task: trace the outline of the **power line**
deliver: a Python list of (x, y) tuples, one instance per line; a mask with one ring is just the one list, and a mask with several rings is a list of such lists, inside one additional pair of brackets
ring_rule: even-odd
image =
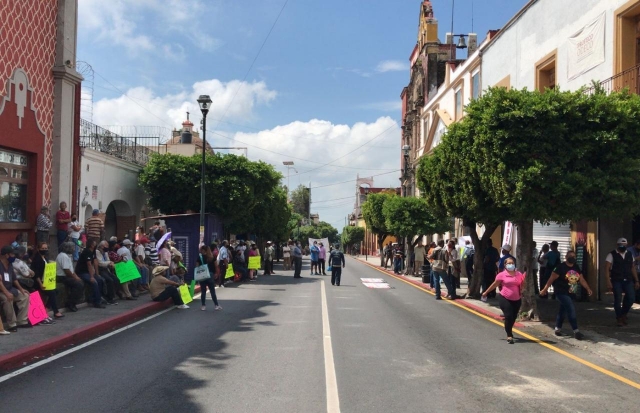
[[(314, 186), (313, 189), (321, 188), (326, 187), (333, 186), (346, 183), (355, 182), (359, 179), (354, 179), (352, 180), (344, 181), (331, 184), (322, 185)], [(401, 170), (399, 169), (394, 171), (373, 175), (369, 176), (372, 177), (386, 175), (392, 173), (398, 172)]]
[(340, 200), (349, 199), (355, 198), (356, 196), (355, 195), (353, 196), (341, 198), (331, 199), (327, 200), (315, 201), (312, 202), (313, 204), (327, 202)]

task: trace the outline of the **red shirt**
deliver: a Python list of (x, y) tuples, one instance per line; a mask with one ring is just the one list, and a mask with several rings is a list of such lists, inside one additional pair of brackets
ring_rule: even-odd
[(70, 213), (69, 211), (65, 211), (59, 210), (56, 214), (56, 221), (57, 229), (60, 230), (64, 231), (68, 231), (68, 223), (61, 223), (60, 220), (69, 220), (70, 218)]

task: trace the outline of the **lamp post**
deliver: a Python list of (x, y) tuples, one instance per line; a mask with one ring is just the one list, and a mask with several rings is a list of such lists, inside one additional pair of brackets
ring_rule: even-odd
[(199, 230), (200, 236), (200, 245), (204, 245), (205, 219), (205, 183), (206, 161), (206, 118), (212, 102), (209, 95), (200, 95), (197, 100), (203, 116), (202, 127), (203, 134), (202, 143), (202, 157), (201, 180), (201, 195), (200, 218), (200, 226)]
[(294, 169), (298, 174), (298, 171), (293, 167), (294, 163), (293, 161), (283, 161), (283, 166), (284, 164), (287, 168), (287, 199), (289, 203), (290, 201), (290, 169)]

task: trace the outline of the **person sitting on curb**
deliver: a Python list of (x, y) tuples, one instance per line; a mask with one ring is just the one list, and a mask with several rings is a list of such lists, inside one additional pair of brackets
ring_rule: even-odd
[(83, 282), (74, 271), (72, 256), (75, 247), (73, 243), (69, 242), (64, 242), (59, 248), (60, 251), (56, 258), (56, 273), (57, 283), (64, 284), (68, 291), (66, 306), (72, 312), (77, 312), (77, 303), (81, 302), (84, 289)]
[[(37, 252), (34, 252), (31, 265), (31, 269), (34, 273), (33, 282), (34, 280), (34, 289), (39, 292), (40, 295), (43, 300), (52, 310), (56, 319), (64, 318), (64, 316), (59, 310), (57, 303), (57, 293), (56, 289), (50, 290), (44, 290), (44, 274), (46, 266), (49, 263), (48, 258), (49, 249), (48, 244), (44, 242), (39, 242)], [(51, 319), (47, 318), (41, 323), (45, 325), (54, 323)]]
[(163, 302), (170, 298), (172, 299), (174, 304), (180, 309), (187, 309), (190, 307), (183, 303), (178, 287), (182, 285), (163, 276), (169, 268), (165, 266), (156, 266), (152, 272), (153, 278), (150, 284), (150, 295), (153, 301), (158, 302)]
[[(33, 327), (28, 323), (29, 303), (29, 294), (19, 283), (14, 272), (12, 265), (16, 258), (13, 247), (6, 245), (0, 251), (0, 276), (2, 276), (2, 282), (0, 282), (0, 305), (6, 318), (9, 329), (9, 332), (17, 332), (17, 327)], [(18, 309), (17, 315), (14, 309), (14, 304)]]
[(92, 303), (95, 308), (105, 309), (105, 305), (102, 302), (102, 297), (101, 293), (104, 283), (103, 279), (97, 273), (96, 269), (97, 265), (96, 248), (97, 242), (93, 239), (88, 239), (86, 248), (82, 252), (76, 266), (76, 272), (80, 278), (84, 281), (84, 283), (90, 286), (92, 290)]

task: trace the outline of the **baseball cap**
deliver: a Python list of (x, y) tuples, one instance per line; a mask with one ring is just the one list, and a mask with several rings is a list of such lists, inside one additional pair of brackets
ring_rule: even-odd
[(510, 252), (512, 248), (511, 245), (507, 244), (504, 244), (502, 247), (502, 249), (507, 250), (505, 251)]
[(128, 239), (124, 239), (122, 242), (123, 245), (130, 245), (133, 243)]
[(13, 247), (9, 245), (2, 247), (1, 252), (0, 250), (0, 255), (4, 255), (12, 253), (16, 254), (15, 253), (15, 251)]
[(625, 244), (626, 246), (627, 242), (627, 239), (625, 238), (620, 238), (617, 240), (617, 244)]

